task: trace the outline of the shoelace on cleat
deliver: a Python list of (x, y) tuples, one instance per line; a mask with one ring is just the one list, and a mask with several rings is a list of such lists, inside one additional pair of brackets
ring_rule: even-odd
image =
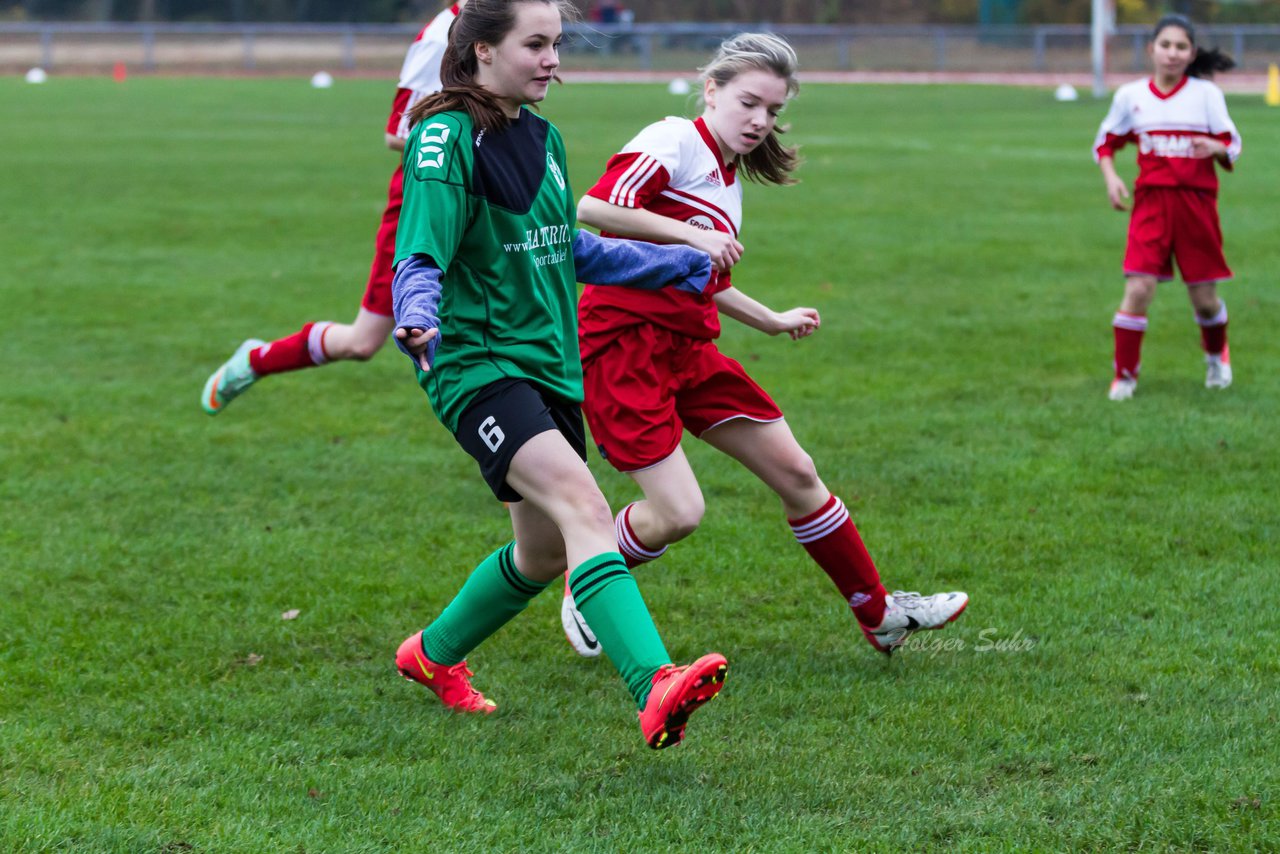
[(470, 670), (465, 661), (464, 661), (450, 667), (445, 668), (445, 673), (451, 676), (462, 676), (468, 678), (474, 676), (474, 672)]
[(469, 681), (465, 681), (474, 676), (474, 672), (470, 670), (465, 661), (444, 669), (444, 673), (451, 677), (459, 678), (463, 679), (465, 686), (469, 692), (469, 699), (474, 700), (483, 696), (481, 692), (474, 688)]

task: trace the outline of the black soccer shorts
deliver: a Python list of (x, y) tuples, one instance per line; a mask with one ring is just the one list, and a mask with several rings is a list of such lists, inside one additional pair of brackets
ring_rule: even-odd
[(515, 453), (534, 436), (549, 430), (558, 430), (582, 460), (586, 461), (586, 436), (580, 406), (560, 400), (522, 379), (503, 379), (484, 387), (460, 415), (455, 440), (478, 462), (483, 478), (498, 499), (505, 502), (521, 501), (524, 497), (506, 483), (506, 476)]

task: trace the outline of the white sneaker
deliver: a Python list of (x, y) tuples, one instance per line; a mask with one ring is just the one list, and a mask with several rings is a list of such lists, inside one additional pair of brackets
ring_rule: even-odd
[(958, 618), (967, 606), (969, 599), (966, 593), (960, 592), (942, 593), (924, 597), (915, 592), (896, 591), (886, 597), (886, 608), (884, 617), (879, 627), (872, 629), (863, 626), (862, 631), (874, 648), (889, 655), (896, 647), (901, 646), (912, 633), (919, 630), (937, 630)]
[(1132, 398), (1136, 390), (1137, 380), (1128, 378), (1117, 378), (1112, 381), (1109, 391), (1109, 399), (1113, 401), (1124, 401)]
[(1206, 354), (1206, 372), (1205, 387), (1211, 389), (1223, 389), (1229, 387), (1232, 383), (1232, 369), (1224, 350), (1224, 354)]
[(566, 572), (564, 593), (561, 612), (562, 625), (570, 645), (582, 657), (595, 657), (601, 654), (602, 649), (596, 637), (577, 608), (569, 585), (568, 574)]

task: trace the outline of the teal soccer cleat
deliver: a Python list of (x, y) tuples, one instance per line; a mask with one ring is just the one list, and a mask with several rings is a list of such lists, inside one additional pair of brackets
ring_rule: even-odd
[(248, 339), (239, 346), (233, 355), (208, 378), (202, 391), (201, 404), (205, 412), (211, 415), (216, 415), (229, 403), (249, 388), (258, 377), (250, 367), (249, 352), (267, 343), (258, 339)]

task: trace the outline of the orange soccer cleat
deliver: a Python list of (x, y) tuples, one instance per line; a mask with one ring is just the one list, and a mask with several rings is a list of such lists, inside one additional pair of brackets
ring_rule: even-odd
[(725, 657), (717, 653), (710, 653), (685, 666), (665, 665), (654, 675), (651, 689), (643, 710), (639, 712), (640, 725), (647, 744), (655, 750), (675, 745), (683, 740), (686, 725), (691, 714), (718, 694), (723, 686), (728, 666)]
[(422, 685), (434, 692), (446, 706), (457, 712), (490, 714), (496, 710), (496, 704), (474, 689), (469, 678), (474, 675), (464, 660), (452, 666), (438, 665), (427, 658), (422, 645), (422, 632), (420, 631), (405, 640), (398, 649), (396, 657), (396, 666), (404, 678)]

